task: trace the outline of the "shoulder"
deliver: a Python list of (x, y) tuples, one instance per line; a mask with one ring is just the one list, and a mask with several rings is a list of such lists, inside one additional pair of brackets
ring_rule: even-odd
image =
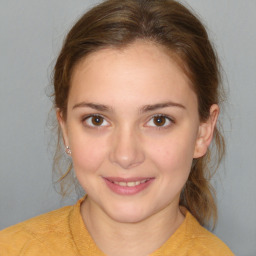
[(190, 254), (188, 255), (198, 255), (219, 256), (232, 256), (234, 255), (227, 245), (215, 235), (200, 225), (194, 217), (189, 213), (186, 214), (188, 214), (187, 219), (188, 217), (187, 224), (187, 230), (186, 235), (191, 245), (190, 250)]
[[(41, 215), (20, 223), (0, 231), (0, 255), (26, 255), (28, 254), (23, 254), (29, 247), (30, 253), (29, 255), (42, 255), (43, 251), (48, 256), (48, 246), (45, 241), (54, 240), (57, 236), (61, 236), (65, 233), (68, 233), (68, 217), (74, 206), (68, 206), (57, 210)], [(37, 253), (40, 251), (40, 254)]]

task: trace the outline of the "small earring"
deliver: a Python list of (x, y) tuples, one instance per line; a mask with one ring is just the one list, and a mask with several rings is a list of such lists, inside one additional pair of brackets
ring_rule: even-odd
[(69, 146), (68, 147), (67, 145), (65, 150), (66, 154), (71, 155), (71, 150)]

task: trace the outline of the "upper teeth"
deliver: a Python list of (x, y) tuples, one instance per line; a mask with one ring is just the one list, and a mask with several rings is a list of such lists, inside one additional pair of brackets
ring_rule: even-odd
[(142, 183), (144, 183), (150, 179), (145, 179), (140, 181), (126, 182), (116, 182), (115, 180), (114, 184), (118, 184), (117, 185), (125, 187), (125, 186), (132, 187), (136, 186)]

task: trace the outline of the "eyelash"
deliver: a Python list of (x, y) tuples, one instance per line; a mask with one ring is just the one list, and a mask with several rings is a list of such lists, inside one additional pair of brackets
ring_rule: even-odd
[[(159, 114), (152, 116), (147, 123), (147, 124), (152, 121), (153, 122), (154, 122), (154, 118), (165, 118), (164, 123), (162, 126), (152, 125), (145, 125), (151, 127), (152, 127), (156, 129), (164, 129), (168, 128), (173, 124), (176, 122), (170, 117), (166, 115), (160, 114)], [(85, 126), (89, 128), (98, 129), (108, 126), (109, 125), (93, 125), (91, 120), (91, 124), (88, 124), (87, 122), (89, 119), (94, 117), (101, 118), (103, 122), (108, 122), (102, 115), (98, 114), (93, 114), (86, 116), (82, 118), (82, 122), (86, 122)], [(166, 126), (166, 121), (169, 122)]]
[(86, 116), (82, 118), (82, 121), (83, 123), (86, 122), (86, 125), (85, 126), (90, 128), (99, 129), (102, 127), (109, 126), (107, 125), (106, 125), (101, 126), (103, 125), (96, 126), (98, 125), (89, 124), (85, 121), (87, 121), (91, 118), (95, 117), (100, 118), (102, 118), (104, 124), (104, 122), (107, 122), (105, 118), (101, 115), (97, 114), (93, 114)]
[[(170, 117), (166, 115), (161, 114), (157, 114), (153, 116), (152, 116), (147, 123), (147, 125), (150, 121), (154, 122), (154, 118), (164, 118), (165, 120), (163, 125), (161, 126), (159, 126), (155, 125), (151, 127), (154, 127), (156, 129), (166, 129), (170, 127), (171, 125), (175, 123), (173, 119), (173, 118)], [(167, 124), (166, 126), (166, 122), (170, 122)]]

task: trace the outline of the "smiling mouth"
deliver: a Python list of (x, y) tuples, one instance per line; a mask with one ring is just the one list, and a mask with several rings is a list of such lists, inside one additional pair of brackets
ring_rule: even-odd
[(119, 177), (103, 177), (107, 186), (110, 190), (116, 194), (124, 196), (131, 196), (139, 193), (147, 189), (152, 183), (155, 179), (154, 177), (145, 178), (145, 177), (122, 178)]
[(146, 177), (148, 178), (142, 177), (125, 178), (117, 177), (102, 177), (105, 181), (107, 186), (115, 193), (119, 194), (120, 195), (133, 195), (138, 193), (146, 189), (155, 179), (154, 177)]
[(143, 179), (145, 180), (137, 181), (131, 181), (127, 182), (121, 181), (122, 182), (108, 180), (114, 184), (118, 185), (122, 187), (134, 187), (147, 182), (151, 179)]

